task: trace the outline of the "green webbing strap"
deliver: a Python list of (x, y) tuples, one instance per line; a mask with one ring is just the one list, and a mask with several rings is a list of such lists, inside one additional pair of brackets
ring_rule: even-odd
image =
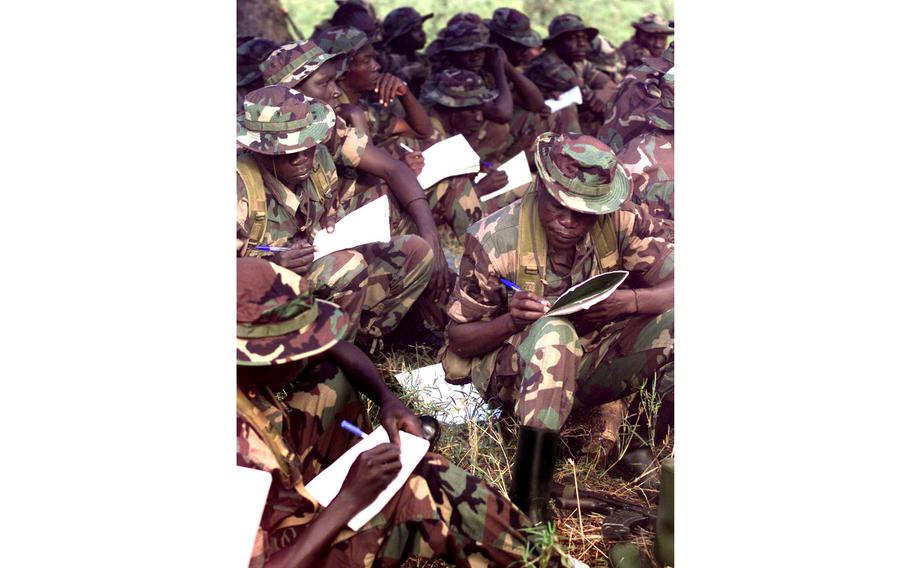
[(290, 450), (277, 433), (268, 427), (261, 419), (256, 408), (253, 404), (239, 388), (237, 391), (237, 412), (256, 432), (260, 437), (269, 447), (275, 457), (282, 474), (286, 478), (290, 478), (290, 469), (287, 460)]
[(265, 236), (267, 225), (267, 208), (264, 182), (255, 159), (250, 154), (244, 154), (237, 157), (237, 171), (243, 182), (249, 203), (249, 214), (252, 221), (248, 242), (244, 247), (244, 254), (247, 248), (261, 244)]

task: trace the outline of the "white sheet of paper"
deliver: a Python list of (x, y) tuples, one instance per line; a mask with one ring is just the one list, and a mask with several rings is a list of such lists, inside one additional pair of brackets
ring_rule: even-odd
[(460, 134), (437, 143), (422, 152), (424, 159), (424, 167), (417, 179), (423, 189), (427, 189), (445, 178), (480, 171), (480, 157), (469, 144), (462, 134)]
[[(548, 311), (545, 316), (554, 316), (567, 315), (581, 311), (586, 310), (609, 297), (622, 283), (629, 274), (625, 271), (613, 271), (616, 272), (625, 272), (625, 276), (614, 284), (609, 288), (582, 302), (568, 305)], [(585, 284), (586, 280), (575, 285), (567, 289), (563, 294), (571, 292)]]
[(270, 473), (261, 470), (237, 466), (232, 475), (230, 506), (232, 513), (228, 516), (234, 535), (228, 535), (223, 544), (234, 549), (231, 558), (237, 561), (233, 564), (238, 568), (246, 568), (249, 564), (255, 537), (260, 521), (272, 481), (272, 477)]
[[(306, 485), (306, 489), (323, 507), (327, 507), (338, 494), (350, 468), (357, 457), (365, 451), (389, 441), (388, 434), (385, 429), (380, 427), (347, 451)], [(429, 448), (429, 441), (402, 431), (399, 433), (401, 441), (401, 459), (402, 467), (398, 474), (373, 502), (357, 514), (347, 523), (352, 530), (358, 530), (376, 515), (401, 488)]]
[[(493, 192), (480, 197), (480, 202), (485, 202), (497, 196), (532, 182), (532, 176), (527, 158), (524, 152), (520, 152), (501, 165), (497, 170), (506, 172), (508, 179), (507, 184), (502, 188)], [(484, 178), (488, 174), (481, 173), (476, 176), (474, 181), (478, 182)]]
[(583, 102), (580, 88), (577, 86), (559, 95), (558, 99), (549, 99), (544, 102), (550, 107), (552, 112), (556, 112), (572, 105), (573, 104), (580, 104)]
[(445, 373), (441, 363), (436, 364), (395, 374), (396, 380), (403, 386), (417, 391), (419, 399), (426, 405), (431, 407), (435, 418), (441, 422), (449, 424), (462, 424), (468, 420), (477, 421), (487, 421), (493, 413), (484, 401), (482, 397), (472, 384), (458, 385), (452, 385), (445, 381)]
[(351, 212), (337, 222), (333, 233), (329, 233), (324, 229), (315, 234), (313, 243), (316, 248), (314, 260), (336, 251), (347, 249), (360, 245), (375, 242), (388, 242), (390, 238), (389, 207), (388, 196), (383, 196)]

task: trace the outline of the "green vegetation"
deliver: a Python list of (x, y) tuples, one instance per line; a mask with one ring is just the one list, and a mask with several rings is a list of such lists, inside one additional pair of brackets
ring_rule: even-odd
[[(620, 2), (605, 2), (586, 0), (562, 0), (558, 2), (547, 0), (464, 0), (460, 2), (445, 3), (438, 0), (374, 0), (373, 3), (381, 18), (397, 7), (410, 5), (421, 13), (434, 13), (435, 17), (427, 21), (424, 28), (430, 42), (451, 16), (463, 11), (475, 12), (484, 18), (489, 18), (497, 7), (509, 7), (521, 10), (529, 16), (535, 30), (545, 37), (548, 22), (555, 16), (564, 13), (575, 13), (581, 16), (587, 24), (598, 28), (604, 36), (617, 46), (632, 35), (631, 23), (648, 12), (655, 12), (669, 19), (673, 18), (674, 0), (624, 0)], [(337, 7), (333, 0), (282, 0), (293, 20), (302, 33), (309, 35), (316, 24), (330, 17)]]

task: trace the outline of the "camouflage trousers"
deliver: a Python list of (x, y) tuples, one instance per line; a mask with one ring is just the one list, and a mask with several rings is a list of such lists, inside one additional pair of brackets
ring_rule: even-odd
[[(402, 488), (378, 515), (358, 531), (342, 530), (323, 559), (323, 566), (398, 566), (407, 558), (413, 556), (424, 558), (440, 557), (458, 566), (506, 566), (521, 559), (529, 538), (519, 530), (530, 526), (528, 519), (504, 497), (487, 484), (453, 465), (440, 455), (428, 453)], [(291, 411), (292, 431), (300, 440), (301, 455), (304, 460), (304, 480), (308, 481), (356, 443), (356, 438), (339, 427), (340, 421), (346, 418), (368, 432), (363, 403), (344, 375), (331, 363), (323, 362), (307, 370), (307, 382), (287, 399)], [(308, 529), (307, 524), (294, 524), (266, 532), (269, 552), (273, 553), (290, 544)]]
[(369, 269), (367, 261), (359, 251), (349, 249), (329, 254), (315, 261), (306, 274), (305, 278), (316, 297), (333, 302), (347, 315), (351, 323), (344, 339), (352, 340), (356, 337), (359, 327), (356, 323), (360, 322), (369, 278)]
[(557, 431), (564, 426), (574, 408), (589, 408), (618, 400), (656, 377), (673, 358), (673, 309), (656, 316), (634, 316), (609, 323), (583, 336), (579, 336), (573, 324), (564, 317), (543, 317), (518, 334), (512, 336), (497, 354), (492, 376), (486, 390), (486, 399), (513, 413), (520, 424)]

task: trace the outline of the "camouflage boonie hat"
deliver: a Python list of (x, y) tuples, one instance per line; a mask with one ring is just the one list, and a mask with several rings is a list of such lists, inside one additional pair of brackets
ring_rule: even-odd
[(548, 37), (542, 41), (546, 44), (554, 40), (560, 35), (569, 32), (584, 30), (588, 37), (588, 41), (592, 40), (600, 33), (597, 28), (586, 26), (581, 18), (574, 14), (567, 13), (554, 17), (551, 21), (548, 27)]
[(348, 326), (348, 318), (334, 303), (313, 298), (304, 279), (291, 271), (261, 258), (244, 257), (237, 260), (237, 335), (236, 356), (238, 365), (251, 366), (277, 365), (310, 357), (327, 350), (343, 338)]
[(528, 16), (518, 10), (507, 8), (498, 8), (494, 11), (492, 19), (484, 20), (484, 22), (491, 32), (494, 32), (516, 43), (529, 47), (540, 47), (542, 44), (542, 40), (539, 34), (531, 28)]
[(237, 133), (237, 143), (243, 147), (257, 153), (271, 155), (292, 154), (312, 147), (328, 138), (335, 125), (335, 115), (330, 106), (318, 100), (307, 97), (301, 93), (284, 85), (271, 85), (246, 93), (243, 103), (243, 113), (238, 116)]
[(237, 38), (237, 87), (242, 87), (251, 83), (262, 76), (260, 65), (278, 45), (270, 40), (256, 37), (245, 36)]
[(646, 33), (666, 35), (670, 35), (674, 34), (674, 25), (673, 21), (668, 22), (662, 17), (654, 13), (649, 13), (631, 25), (636, 29)]
[(630, 194), (630, 182), (627, 173), (618, 163), (613, 151), (606, 144), (594, 137), (576, 133), (562, 134), (548, 132), (540, 135), (535, 142), (535, 160), (539, 176), (549, 193), (564, 206), (583, 213), (605, 214), (618, 210)]
[(477, 14), (472, 12), (460, 12), (451, 17), (446, 23), (446, 27), (450, 27), (456, 25), (456, 24), (465, 22), (473, 24), (482, 24), (483, 22), (482, 18)]
[(386, 16), (382, 23), (382, 31), (384, 44), (390, 42), (396, 38), (405, 35), (420, 25), (425, 21), (433, 17), (433, 13), (421, 16), (413, 7), (401, 7), (393, 10)]
[(474, 23), (467, 21), (463, 21), (447, 27), (445, 35), (442, 39), (442, 51), (451, 51), (464, 52), (495, 47), (489, 41), (490, 30), (481, 23)]
[(314, 72), (325, 62), (339, 55), (326, 53), (312, 41), (302, 40), (283, 45), (277, 49), (262, 63), (261, 68), (266, 85), (285, 84), (292, 87), (305, 79)]
[(360, 29), (350, 26), (335, 26), (322, 30), (311, 38), (323, 51), (332, 54), (345, 54), (339, 74), (347, 70), (350, 56), (370, 43), (368, 36)]
[(426, 81), (420, 101), (425, 104), (438, 104), (451, 108), (458, 108), (481, 105), (495, 98), (498, 94), (497, 90), (487, 88), (481, 76), (469, 70), (450, 68), (438, 73)]

